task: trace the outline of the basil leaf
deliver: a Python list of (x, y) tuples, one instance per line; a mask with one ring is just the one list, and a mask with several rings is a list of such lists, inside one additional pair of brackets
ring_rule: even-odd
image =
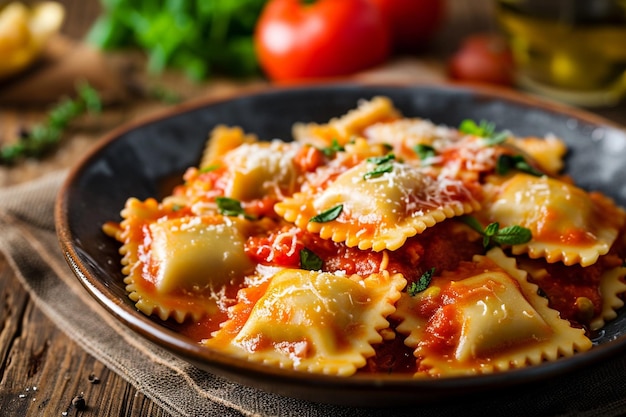
[(494, 234), (493, 239), (496, 243), (501, 244), (514, 245), (526, 243), (531, 240), (532, 236), (532, 232), (527, 228), (517, 225), (513, 225), (500, 229)]
[(486, 145), (491, 146), (504, 142), (510, 134), (508, 131), (496, 132), (494, 123), (481, 120), (479, 124), (470, 119), (467, 119), (462, 121), (458, 129), (460, 132), (480, 137), (484, 139)]
[(312, 251), (304, 247), (299, 253), (300, 261), (300, 268), (305, 270), (318, 271), (322, 269), (323, 261), (319, 256)]
[(373, 170), (372, 170), (368, 172), (363, 175), (363, 179), (369, 179), (379, 177), (383, 175), (385, 173), (389, 173), (393, 171), (393, 163), (389, 162), (376, 166)]
[(498, 231), (499, 227), (499, 223), (495, 222), (490, 224), (484, 229), (484, 235), (488, 237), (491, 237), (495, 235)]
[(324, 154), (326, 156), (330, 158), (331, 158), (338, 152), (343, 151), (346, 149), (342, 146), (341, 146), (336, 138), (333, 138), (330, 145), (324, 148), (320, 149)]
[(395, 159), (395, 155), (393, 153), (389, 153), (389, 154), (383, 156), (367, 158), (367, 162), (373, 163), (377, 165), (380, 165), (388, 163), (394, 160)]
[(341, 213), (344, 205), (340, 204), (317, 215), (311, 218), (308, 222), (313, 222), (320, 223), (329, 222), (335, 220)]
[(496, 133), (490, 136), (482, 138), (487, 146), (492, 146), (505, 142), (506, 140), (510, 135), (511, 134), (507, 131), (501, 131), (503, 132)]
[(482, 137), (489, 137), (493, 135), (495, 131), (495, 124), (492, 122), (488, 122), (482, 119), (478, 125), (474, 120), (468, 119), (464, 119), (461, 123), (458, 130), (464, 133)]
[(487, 249), (494, 244), (499, 245), (513, 245), (526, 243), (532, 239), (532, 233), (530, 229), (517, 225), (508, 226), (501, 229), (500, 230), (499, 223), (495, 222), (489, 224), (483, 229), (482, 225), (474, 218), (470, 216), (462, 216), (460, 220), (483, 236), (483, 247)]
[(220, 166), (219, 164), (213, 164), (201, 168), (199, 171), (200, 173), (204, 173), (211, 172), (216, 170), (221, 167)]
[(414, 296), (419, 293), (425, 290), (430, 284), (435, 271), (434, 267), (424, 273), (423, 273), (419, 280), (411, 283), (407, 289), (407, 291), (410, 296)]
[(226, 197), (218, 197), (215, 200), (218, 208), (218, 212), (223, 215), (236, 217), (239, 216), (243, 216), (248, 219), (252, 219), (255, 217), (246, 214), (242, 207), (241, 202), (235, 199)]
[(424, 160), (436, 156), (436, 152), (434, 148), (432, 146), (425, 144), (418, 144), (413, 147), (414, 152), (417, 154), (420, 159), (420, 160)]
[(507, 174), (510, 170), (515, 169), (519, 171), (533, 175), (538, 177), (544, 175), (542, 172), (536, 169), (529, 164), (522, 155), (508, 155), (504, 154), (499, 156), (496, 165), (496, 173), (499, 175), (503, 175)]

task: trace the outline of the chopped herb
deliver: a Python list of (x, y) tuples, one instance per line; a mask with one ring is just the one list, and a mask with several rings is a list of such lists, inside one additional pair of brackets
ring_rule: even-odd
[(174, 204), (172, 207), (172, 211), (175, 212), (179, 211), (180, 210), (186, 206), (179, 204)]
[(255, 217), (246, 214), (241, 204), (241, 202), (235, 199), (226, 197), (217, 197), (216, 201), (219, 213), (226, 216), (234, 216), (232, 217), (242, 216), (248, 219), (252, 219)]
[(332, 158), (338, 152), (344, 151), (346, 149), (342, 146), (341, 146), (336, 138), (333, 138), (330, 145), (327, 147), (321, 149), (325, 156)]
[(377, 165), (381, 165), (392, 161), (395, 159), (395, 155), (392, 153), (388, 154), (384, 156), (374, 157), (367, 158), (367, 162), (373, 163)]
[(468, 119), (464, 119), (461, 123), (458, 130), (464, 133), (477, 136), (484, 137), (488, 137), (492, 136), (495, 132), (495, 123), (483, 120), (482, 119), (478, 125), (474, 120)]
[(216, 170), (221, 167), (220, 166), (219, 164), (213, 164), (201, 168), (199, 171), (200, 173), (204, 173), (211, 172)]
[(496, 171), (498, 175), (503, 175), (507, 174), (510, 170), (515, 169), (519, 171), (527, 173), (531, 175), (538, 176), (544, 175), (542, 172), (530, 165), (522, 155), (508, 155), (504, 154), (499, 156), (497, 162), (496, 167)]
[(393, 171), (393, 161), (395, 160), (395, 156), (392, 152), (384, 156), (367, 158), (367, 162), (375, 164), (376, 166), (373, 170), (369, 171), (363, 175), (363, 179), (369, 179), (378, 177), (382, 175)]
[(530, 229), (517, 225), (508, 226), (500, 229), (499, 223), (495, 222), (488, 225), (483, 229), (482, 225), (473, 217), (469, 216), (464, 216), (459, 219), (483, 236), (483, 246), (486, 250), (494, 245), (513, 245), (526, 243), (532, 239), (532, 233)]
[(470, 119), (467, 119), (462, 121), (459, 127), (459, 131), (468, 134), (482, 137), (488, 146), (492, 146), (504, 142), (510, 134), (508, 131), (496, 132), (494, 123), (481, 120), (479, 124)]
[(410, 296), (414, 296), (419, 293), (425, 290), (429, 286), (435, 271), (434, 267), (422, 274), (419, 280), (415, 282), (415, 281), (411, 283), (407, 289), (407, 291)]
[(364, 179), (369, 179), (378, 177), (384, 174), (385, 173), (389, 173), (393, 171), (393, 163), (390, 162), (379, 165), (377, 165), (373, 170), (366, 172), (363, 176)]
[(423, 160), (436, 156), (436, 152), (435, 150), (432, 146), (425, 144), (418, 144), (413, 147), (413, 149), (420, 159)]
[(503, 132), (496, 133), (493, 135), (489, 137), (484, 138), (484, 142), (489, 146), (493, 146), (506, 141), (506, 140), (510, 135), (511, 134), (507, 131), (501, 131)]
[(304, 247), (299, 253), (300, 261), (300, 268), (306, 270), (317, 271), (321, 270), (323, 263), (322, 259), (316, 254), (312, 251)]
[(313, 222), (320, 223), (329, 222), (335, 220), (341, 213), (344, 205), (340, 204), (317, 215), (311, 218), (308, 222)]

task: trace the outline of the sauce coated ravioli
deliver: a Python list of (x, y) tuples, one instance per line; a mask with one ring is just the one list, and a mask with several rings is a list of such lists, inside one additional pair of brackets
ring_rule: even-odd
[(103, 231), (121, 243), (122, 266), (127, 292), (139, 310), (207, 346), (255, 362), (305, 372), (349, 376), (359, 372), (406, 373), (420, 379), (497, 372), (559, 359), (591, 348), (590, 334), (615, 317), (623, 303), (626, 248), (626, 213), (608, 197), (576, 187), (568, 177), (559, 174), (566, 148), (559, 138), (520, 138), (494, 129), (490, 123), (466, 121), (458, 128), (438, 126), (424, 119), (404, 117), (387, 97), (376, 97), (323, 124), (295, 124), (290, 141), (263, 141), (237, 127), (218, 126), (212, 131), (199, 166), (187, 169), (183, 182), (161, 201), (130, 198), (121, 212), (122, 221), (105, 223)]

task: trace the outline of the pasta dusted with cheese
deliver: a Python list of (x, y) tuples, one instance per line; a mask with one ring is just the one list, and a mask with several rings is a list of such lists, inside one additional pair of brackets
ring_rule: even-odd
[(605, 195), (577, 187), (568, 177), (560, 175), (566, 145), (554, 136), (524, 138), (497, 131), (491, 123), (468, 121), (456, 128), (404, 116), (387, 97), (376, 97), (325, 123), (296, 123), (287, 141), (258, 137), (237, 127), (218, 126), (212, 131), (199, 166), (187, 169), (182, 182), (163, 201), (129, 198), (118, 222), (107, 222), (102, 230), (120, 242), (124, 280), (130, 298), (141, 312), (159, 319), (206, 347), (266, 365), (303, 372), (348, 376), (358, 373), (401, 373), (420, 379), (499, 372), (555, 360), (591, 349), (591, 334), (617, 316), (626, 292), (626, 212)]

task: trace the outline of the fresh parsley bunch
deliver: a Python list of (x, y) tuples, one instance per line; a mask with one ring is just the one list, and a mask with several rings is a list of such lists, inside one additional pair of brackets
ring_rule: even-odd
[(253, 45), (253, 34), (256, 23), (266, 0), (101, 0), (104, 12), (91, 29), (87, 39), (100, 48), (109, 50), (129, 48), (138, 48), (146, 52), (148, 59), (148, 67), (152, 72), (159, 73), (168, 67), (180, 69), (191, 79), (202, 80), (215, 73), (227, 71), (229, 75), (244, 76), (258, 73), (259, 69)]

